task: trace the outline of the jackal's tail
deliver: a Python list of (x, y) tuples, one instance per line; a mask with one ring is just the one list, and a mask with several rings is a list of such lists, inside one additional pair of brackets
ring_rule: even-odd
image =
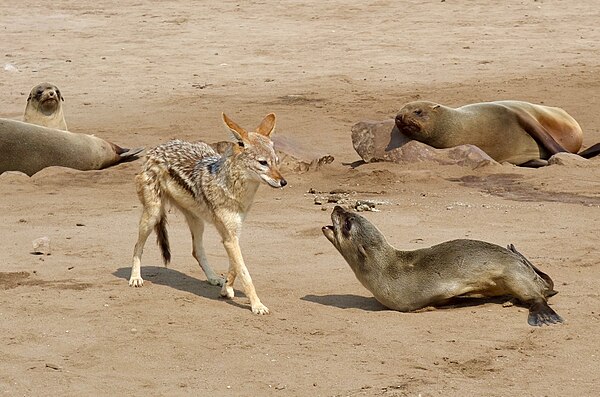
[(171, 259), (171, 255), (169, 243), (168, 238), (168, 234), (166, 226), (167, 225), (166, 214), (163, 213), (154, 228), (157, 236), (157, 243), (160, 248), (165, 266), (167, 266)]

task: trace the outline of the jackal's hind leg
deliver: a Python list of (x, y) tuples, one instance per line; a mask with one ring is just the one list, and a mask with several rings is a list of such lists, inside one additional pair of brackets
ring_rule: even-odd
[(164, 215), (162, 204), (159, 200), (151, 202), (144, 202), (142, 215), (139, 224), (139, 228), (138, 239), (135, 245), (130, 279), (129, 280), (129, 286), (140, 287), (143, 285), (143, 280), (141, 276), (141, 259), (146, 241), (153, 229)]
[(192, 241), (193, 247), (192, 254), (198, 262), (206, 276), (209, 284), (217, 286), (224, 286), (224, 279), (216, 274), (210, 265), (207, 259), (203, 245), (204, 220), (200, 219), (188, 212), (184, 212), (186, 219), (192, 235)]

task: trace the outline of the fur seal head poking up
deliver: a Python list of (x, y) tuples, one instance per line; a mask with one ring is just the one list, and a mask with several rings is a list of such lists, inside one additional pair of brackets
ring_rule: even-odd
[(31, 89), (27, 102), (23, 120), (28, 123), (44, 126), (50, 128), (54, 128), (63, 130), (67, 130), (67, 127), (63, 112), (62, 105), (64, 98), (57, 86), (50, 83), (41, 83)]
[(388, 243), (384, 235), (364, 217), (336, 205), (331, 215), (332, 225), (324, 226), (321, 231), (347, 261), (357, 278), (374, 296), (381, 303), (388, 308), (404, 312), (417, 310), (429, 306), (442, 305), (457, 297), (490, 297), (510, 295), (529, 307), (528, 324), (535, 326), (558, 323), (564, 320), (547, 304), (547, 298), (556, 294), (551, 278), (539, 270), (511, 245), (507, 249), (487, 242), (463, 239), (449, 241), (427, 248), (410, 251), (399, 251)]

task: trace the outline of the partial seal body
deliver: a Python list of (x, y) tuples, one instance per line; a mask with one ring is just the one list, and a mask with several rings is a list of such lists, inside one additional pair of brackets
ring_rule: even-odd
[(104, 168), (135, 157), (142, 149), (126, 149), (97, 137), (90, 135), (70, 132), (7, 119), (0, 119), (0, 174), (6, 171), (19, 171), (31, 176), (45, 167), (54, 166), (59, 166), (82, 170), (95, 170)]
[(511, 245), (508, 249), (484, 241), (462, 239), (449, 241), (427, 248), (411, 251), (400, 251), (391, 246), (381, 232), (364, 217), (336, 206), (331, 215), (333, 225), (322, 227), (323, 234), (343, 256), (363, 286), (369, 290), (377, 300), (388, 308), (404, 312), (413, 311), (429, 306), (441, 305), (456, 297), (491, 297), (508, 295), (516, 298), (530, 308), (528, 323), (532, 325), (553, 324), (564, 320), (547, 305), (547, 298), (555, 294), (552, 279), (534, 266)]
[(453, 108), (426, 101), (417, 101), (406, 104), (395, 117), (396, 125), (402, 134), (436, 148), (447, 148), (467, 144), (478, 146), (495, 160), (501, 162), (508, 162), (518, 165), (529, 165), (534, 166), (545, 165), (545, 160), (559, 152), (577, 153), (581, 148), (583, 137), (581, 128), (575, 119), (562, 109), (518, 101), (501, 101), (470, 104), (457, 108)]
[(23, 121), (29, 123), (51, 128), (63, 130), (67, 130), (67, 125), (64, 117), (62, 105), (64, 99), (58, 87), (50, 83), (42, 83), (32, 88), (30, 92), (24, 114)]

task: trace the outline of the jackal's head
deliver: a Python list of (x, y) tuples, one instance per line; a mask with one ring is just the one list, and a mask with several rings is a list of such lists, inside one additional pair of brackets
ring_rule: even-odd
[(238, 144), (234, 149), (234, 156), (242, 163), (250, 174), (255, 176), (257, 180), (265, 182), (270, 186), (276, 188), (285, 186), (287, 182), (281, 174), (278, 168), (279, 160), (275, 153), (270, 136), (273, 132), (275, 128), (276, 120), (275, 114), (271, 113), (266, 116), (257, 128), (255, 132), (249, 132), (238, 125), (223, 113), (222, 117), (225, 124), (232, 133)]

